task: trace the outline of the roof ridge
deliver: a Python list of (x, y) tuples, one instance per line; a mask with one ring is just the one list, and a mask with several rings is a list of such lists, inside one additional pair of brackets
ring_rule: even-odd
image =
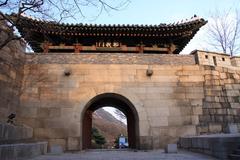
[[(34, 21), (48, 23), (52, 23), (57, 25), (72, 26), (82, 26), (93, 27), (91, 26), (98, 27), (157, 27), (168, 26), (168, 27), (172, 26), (187, 25), (196, 22), (207, 22), (207, 21), (200, 17), (195, 15), (189, 19), (182, 20), (175, 22), (171, 23), (167, 23), (151, 24), (105, 24), (87, 23), (68, 23), (62, 22), (60, 23), (56, 21), (49, 21), (42, 19), (31, 16), (25, 15), (27, 14), (22, 14), (21, 16), (26, 19), (29, 19)], [(14, 16), (17, 14), (10, 14)]]

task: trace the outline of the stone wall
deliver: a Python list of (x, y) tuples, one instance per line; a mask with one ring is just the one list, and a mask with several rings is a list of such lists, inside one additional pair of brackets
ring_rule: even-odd
[[(50, 54), (46, 55), (28, 55), (24, 70), (24, 79), (23, 88), (24, 92), (21, 96), (21, 103), (18, 113), (21, 116), (20, 121), (34, 128), (34, 137), (40, 139), (48, 139), (50, 145), (57, 144), (61, 145), (66, 150), (79, 150), (82, 146), (82, 141), (81, 137), (82, 131), (82, 116), (88, 102), (94, 97), (103, 93), (116, 93), (125, 97), (135, 106), (139, 117), (139, 122), (140, 148), (145, 149), (160, 148), (169, 143), (176, 143), (178, 137), (186, 135), (193, 135), (209, 133), (224, 132), (228, 124), (239, 124), (240, 120), (239, 111), (239, 69), (233, 66), (226, 68), (200, 65), (196, 65), (193, 56), (168, 55), (114, 54), (72, 54)], [(147, 69), (153, 70), (153, 76), (146, 76)], [(69, 76), (65, 76), (65, 72), (70, 72)]]
[(235, 66), (240, 67), (240, 57), (239, 56), (237, 57), (232, 57), (231, 60), (232, 65)]
[(0, 144), (12, 143), (17, 141), (22, 140), (31, 139), (33, 135), (33, 131), (32, 128), (25, 126), (18, 126), (10, 124), (4, 123), (0, 123)]
[[(128, 99), (134, 106), (137, 112), (139, 120), (139, 141), (141, 149), (151, 149), (161, 148), (170, 143), (175, 143), (180, 136), (221, 132), (225, 132), (228, 124), (234, 124), (239, 126), (240, 120), (240, 100), (239, 96), (240, 86), (240, 70), (237, 66), (237, 58), (234, 59), (236, 62), (234, 66), (231, 59), (220, 54), (206, 53), (202, 51), (197, 51), (195, 55), (168, 55), (146, 54), (110, 54), (106, 53), (102, 54), (89, 54), (85, 53), (77, 54), (54, 54), (42, 55), (30, 54), (24, 55), (19, 42), (13, 42), (1, 50), (0, 59), (1, 70), (0, 71), (0, 105), (1, 120), (5, 121), (8, 114), (13, 112), (17, 112), (17, 118), (19, 123), (25, 124), (33, 128), (33, 132), (34, 138), (48, 140), (50, 146), (56, 144), (60, 145), (66, 150), (78, 150), (82, 148), (82, 117), (87, 105), (90, 100), (98, 95), (105, 93), (116, 93)], [(147, 70), (152, 70), (153, 74), (149, 76), (146, 75)], [(215, 55), (217, 67), (212, 60)], [(206, 55), (208, 55), (208, 60), (206, 60)], [(66, 75), (67, 71), (71, 75)]]
[(200, 123), (197, 128), (199, 134), (216, 133), (225, 132), (229, 132), (229, 126), (233, 125), (240, 130), (240, 72), (239, 57), (231, 57), (228, 55), (221, 53), (210, 52), (200, 51), (197, 50), (191, 53), (195, 56), (196, 62), (204, 67), (204, 92), (203, 111), (203, 115), (200, 116)]
[(169, 65), (194, 65), (195, 63), (194, 55), (184, 55), (162, 54), (136, 54), (128, 53), (130, 54), (124, 53), (83, 53), (79, 54), (71, 53), (65, 53), (58, 54), (54, 53), (50, 54), (40, 54), (34, 58), (32, 58), (32, 54), (30, 52), (27, 56), (27, 63), (30, 64), (84, 64), (148, 64)]
[(217, 67), (209, 66), (204, 66), (205, 73), (204, 76), (204, 94), (205, 94), (203, 106), (203, 115), (200, 116), (200, 124), (197, 131), (201, 134), (205, 133), (213, 133), (228, 132), (228, 128), (230, 124), (234, 124), (238, 126), (240, 131), (240, 70), (237, 66), (234, 70), (234, 68)]
[[(179, 145), (181, 148), (195, 152), (207, 154), (222, 160), (233, 159), (234, 159), (234, 157), (232, 158), (229, 156), (234, 153), (234, 150), (239, 147), (240, 139), (239, 134), (213, 134), (211, 135), (192, 136), (186, 137), (181, 137), (179, 140)], [(235, 158), (238, 159), (240, 158)]]
[[(198, 116), (202, 113), (202, 101), (204, 97), (203, 86), (203, 69), (197, 65), (156, 65), (134, 64), (53, 64), (61, 60), (62, 56), (57, 57), (49, 55), (40, 57), (42, 62), (53, 60), (52, 64), (37, 64), (32, 60), (28, 59), (29, 63), (25, 65), (25, 91), (21, 98), (21, 105), (19, 109), (19, 113), (22, 122), (34, 128), (34, 134), (35, 138), (44, 139), (48, 139), (51, 144), (60, 144), (66, 149), (77, 149), (81, 148), (81, 137), (82, 115), (86, 105), (91, 99), (100, 94), (105, 93), (117, 93), (129, 99), (133, 104), (138, 112), (139, 122), (140, 147), (148, 149), (162, 147), (166, 144), (176, 142), (180, 135), (196, 135), (196, 126), (199, 122)], [(153, 69), (153, 75), (149, 77), (146, 74), (147, 69)], [(65, 76), (64, 71), (71, 71), (71, 76)], [(152, 57), (161, 59), (162, 55)], [(78, 55), (79, 59), (81, 59), (81, 55)]]
[[(24, 56), (25, 58), (24, 51), (24, 45), (23, 43), (22, 45), (20, 41), (13, 41), (9, 43), (6, 46), (0, 50), (0, 122), (6, 122), (7, 118), (7, 116), (11, 113), (16, 113), (16, 108), (18, 107), (19, 103), (19, 96), (21, 91), (20, 89), (23, 76)], [(2, 32), (0, 32), (0, 41), (2, 42), (7, 36), (8, 28), (5, 26), (0, 25), (1, 27)]]

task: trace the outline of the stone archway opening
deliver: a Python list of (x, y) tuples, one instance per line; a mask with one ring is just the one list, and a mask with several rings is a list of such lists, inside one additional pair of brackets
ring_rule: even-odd
[[(91, 148), (94, 149), (111, 149), (128, 148), (128, 141), (127, 126), (126, 115), (115, 107), (107, 106), (105, 107), (100, 108), (93, 112), (92, 117), (92, 143)], [(119, 141), (121, 141), (121, 145), (119, 145)]]
[(106, 93), (98, 95), (90, 100), (86, 106), (82, 114), (82, 149), (90, 149), (91, 147), (91, 141), (92, 121), (92, 116), (93, 112), (100, 108), (107, 106), (110, 106), (118, 109), (126, 115), (127, 123), (127, 128), (128, 140), (129, 148), (136, 149), (138, 148), (139, 144), (139, 121), (138, 114), (135, 108), (131, 102), (128, 99), (121, 95), (113, 93)]

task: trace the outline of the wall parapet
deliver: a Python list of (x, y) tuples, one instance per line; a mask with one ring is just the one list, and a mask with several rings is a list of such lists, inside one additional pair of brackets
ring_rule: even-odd
[(211, 52), (207, 51), (195, 50), (190, 54), (195, 56), (196, 63), (200, 65), (205, 65), (216, 66), (225, 67), (229, 68), (240, 67), (240, 57), (238, 56), (230, 57), (232, 56), (223, 53)]
[(193, 55), (180, 55), (158, 54), (143, 54), (121, 53), (90, 53), (72, 54), (66, 53), (68, 54), (56, 54), (58, 53), (52, 54), (53, 53), (49, 54), (26, 54), (26, 63), (29, 64), (151, 64), (166, 65), (164, 64), (173, 65), (192, 65), (196, 64), (195, 60)]

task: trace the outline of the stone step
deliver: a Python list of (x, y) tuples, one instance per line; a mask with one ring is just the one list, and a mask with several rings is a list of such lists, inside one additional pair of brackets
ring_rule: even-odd
[(229, 157), (230, 160), (240, 160), (240, 155), (234, 154), (230, 154)]
[(47, 142), (30, 142), (28, 143), (24, 143), (6, 144), (1, 144), (0, 147), (0, 159), (3, 160), (15, 160), (32, 158), (36, 156), (42, 155), (47, 153)]
[(129, 148), (125, 148), (123, 149), (87, 149), (88, 152), (104, 152), (111, 151), (109, 152), (114, 151), (118, 151), (116, 152), (125, 151), (123, 152), (128, 151), (136, 151), (134, 150)]

